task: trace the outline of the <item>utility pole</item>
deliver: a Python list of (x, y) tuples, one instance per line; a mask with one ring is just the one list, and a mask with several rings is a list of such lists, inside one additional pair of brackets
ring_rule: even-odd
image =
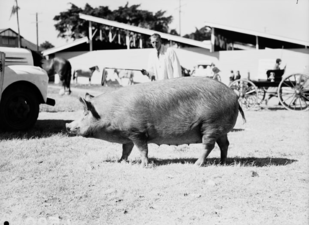
[(179, 0), (179, 6), (175, 8), (175, 10), (178, 9), (179, 15), (179, 34), (181, 37), (181, 18), (182, 10), (181, 9), (183, 5), (182, 6), (181, 0)]
[(179, 0), (179, 34), (181, 37), (181, 0)]
[(39, 33), (38, 28), (39, 30), (38, 23), (39, 23), (38, 18), (38, 14), (40, 13), (37, 12), (35, 13), (36, 17), (36, 21), (32, 23), (36, 23), (36, 38), (37, 52), (39, 52)]
[(21, 45), (20, 30), (19, 23), (19, 16), (18, 11), (19, 9), (17, 0), (15, 0), (16, 4), (16, 14), (17, 18), (18, 32), (18, 46), (20, 49)]
[(38, 14), (36, 11), (36, 31), (37, 45), (37, 52), (39, 52), (39, 44), (38, 31)]

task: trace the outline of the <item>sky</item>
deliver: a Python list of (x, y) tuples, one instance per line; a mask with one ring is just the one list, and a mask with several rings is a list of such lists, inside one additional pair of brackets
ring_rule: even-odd
[[(296, 39), (306, 40), (309, 41), (309, 0), (18, 0), (18, 4), (20, 8), (19, 15), (21, 35), (28, 40), (36, 44), (36, 13), (38, 13), (38, 18), (39, 44), (48, 41), (57, 47), (66, 44), (66, 40), (57, 37), (58, 33), (53, 25), (57, 22), (53, 20), (54, 16), (70, 8), (69, 2), (71, 2), (79, 7), (84, 8), (86, 3), (90, 4), (92, 7), (107, 6), (112, 10), (114, 10), (121, 6), (125, 6), (127, 2), (131, 5), (136, 4), (141, 4), (139, 9), (154, 12), (161, 10), (166, 11), (165, 16), (173, 16), (174, 20), (170, 25), (170, 29), (176, 29), (182, 35), (194, 32), (196, 28), (201, 28), (207, 21), (209, 22), (248, 29), (282, 36), (286, 35)], [(16, 16), (10, 17), (12, 7), (15, 3), (15, 0), (0, 0), (0, 29), (5, 28), (11, 28), (17, 32), (17, 27)], [(181, 12), (179, 15), (179, 8)]]
[[(38, 13), (39, 44), (47, 40), (56, 46), (67, 43), (65, 39), (57, 38), (58, 33), (54, 27), (55, 21), (53, 20), (54, 16), (59, 14), (60, 12), (65, 11), (70, 8), (69, 2), (71, 2), (79, 7), (84, 8), (86, 3), (90, 4), (92, 7), (107, 6), (112, 10), (114, 10), (121, 6), (125, 6), (128, 1), (130, 5), (137, 4), (141, 5), (139, 9), (147, 10), (152, 12), (156, 12), (160, 10), (166, 11), (166, 16), (174, 16), (174, 21), (169, 28), (179, 30), (179, 3), (181, 3), (183, 17), (187, 16), (185, 8), (184, 8), (190, 0), (128, 0), (61, 0), (18, 0), (18, 4), (20, 7), (19, 15), (20, 21), (20, 31), (22, 36), (32, 42), (36, 44), (36, 17), (35, 13)], [(10, 17), (12, 6), (15, 4), (15, 0), (0, 0), (0, 29), (9, 27), (17, 32), (17, 23), (16, 16)], [(188, 23), (183, 23), (182, 26), (183, 34), (190, 33), (195, 30), (195, 25), (202, 27), (203, 23), (201, 21), (197, 21), (188, 25)]]

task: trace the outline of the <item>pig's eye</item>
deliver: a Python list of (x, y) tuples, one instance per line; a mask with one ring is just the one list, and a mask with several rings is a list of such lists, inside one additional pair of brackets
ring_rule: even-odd
[(88, 109), (87, 111), (84, 111), (84, 116), (88, 115), (89, 113)]

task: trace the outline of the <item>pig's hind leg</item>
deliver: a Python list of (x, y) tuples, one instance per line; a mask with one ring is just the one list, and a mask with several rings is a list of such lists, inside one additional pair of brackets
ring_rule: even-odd
[(131, 153), (134, 146), (135, 145), (131, 142), (132, 143), (127, 143), (122, 145), (122, 154), (121, 159), (117, 162), (128, 161), (128, 158), (130, 154)]
[(143, 167), (147, 167), (148, 165), (148, 144), (146, 135), (143, 133), (137, 133), (134, 135), (132, 135), (130, 139), (131, 139), (134, 144), (138, 149), (140, 151), (141, 159), (141, 166)]
[(211, 135), (207, 134), (204, 134), (202, 138), (202, 143), (204, 144), (204, 148), (203, 152), (196, 162), (195, 161), (195, 165), (200, 166), (202, 166), (205, 162), (206, 159), (210, 153), (213, 149), (215, 145), (216, 141), (216, 138)]
[(142, 163), (141, 161), (141, 166), (143, 167), (147, 167), (148, 165), (148, 145), (146, 141), (136, 141), (138, 142), (134, 142), (134, 143), (139, 150), (140, 152)]
[(227, 134), (225, 134), (221, 136), (217, 139), (217, 143), (220, 149), (221, 153), (221, 164), (225, 164), (226, 162), (227, 155), (229, 144), (228, 137), (227, 139)]

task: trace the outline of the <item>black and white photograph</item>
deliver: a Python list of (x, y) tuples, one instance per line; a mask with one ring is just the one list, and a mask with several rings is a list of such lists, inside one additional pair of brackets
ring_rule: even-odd
[(309, 225), (309, 0), (72, 0), (0, 0), (0, 225), (273, 225)]

